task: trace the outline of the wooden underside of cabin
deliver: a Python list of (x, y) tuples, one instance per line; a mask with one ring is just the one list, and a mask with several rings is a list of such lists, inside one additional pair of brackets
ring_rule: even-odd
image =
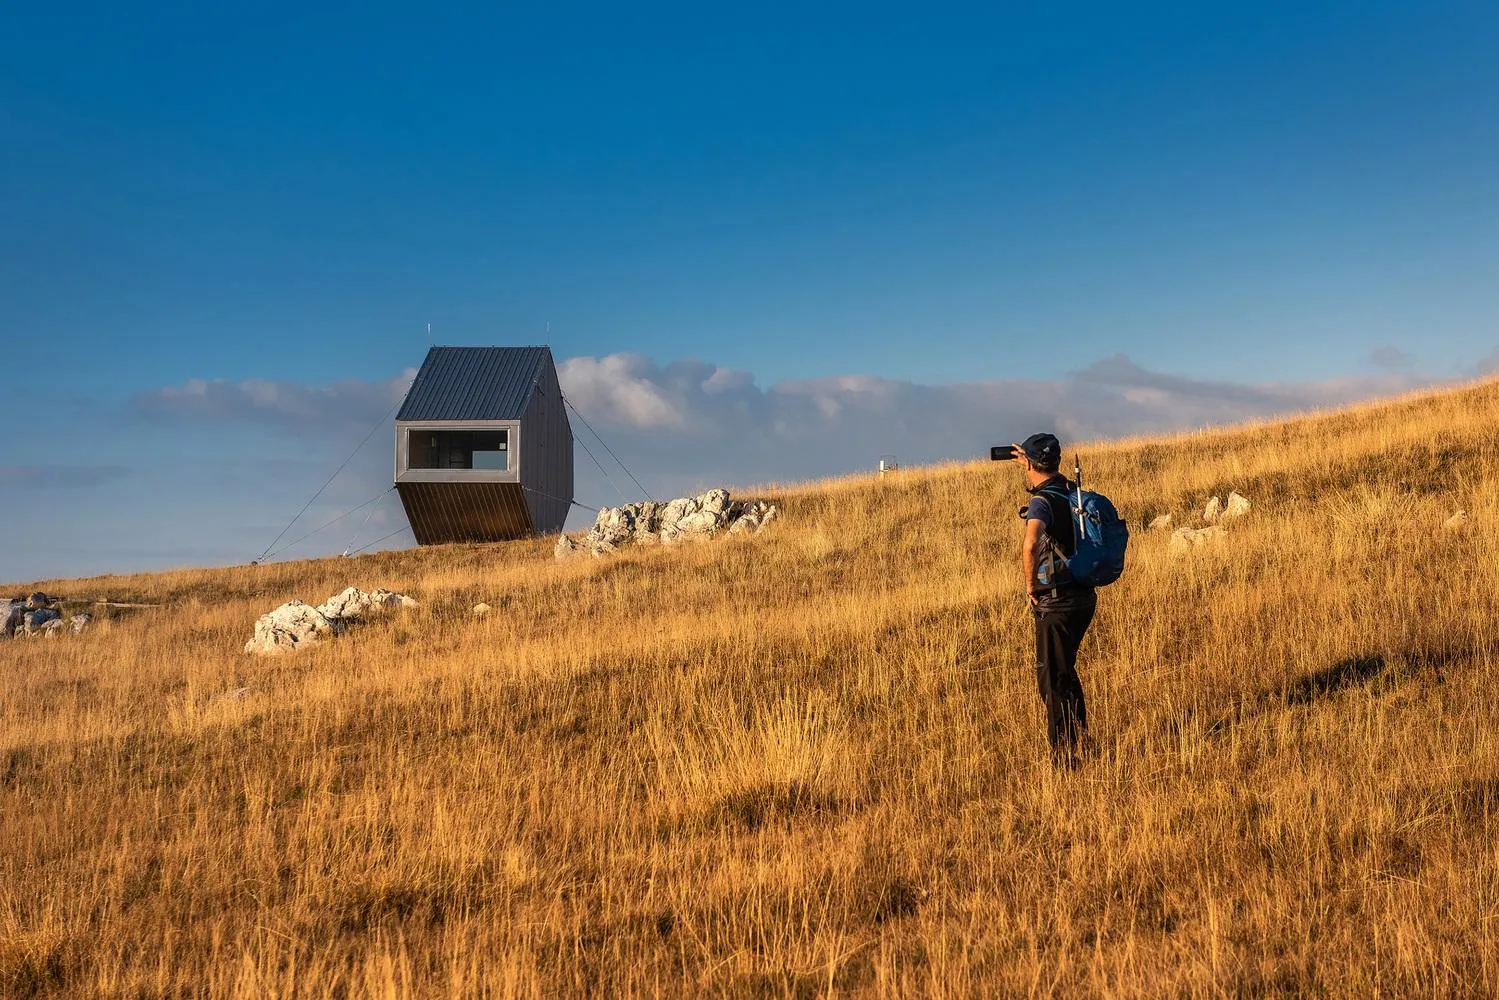
[(519, 483), (450, 483), (408, 482), (398, 484), (397, 489), (417, 542), (423, 545), (463, 542), (493, 542), (531, 537), (535, 533), (523, 489)]

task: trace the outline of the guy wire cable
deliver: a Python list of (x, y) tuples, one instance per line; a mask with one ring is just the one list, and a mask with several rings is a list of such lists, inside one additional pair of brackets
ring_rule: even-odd
[(637, 487), (648, 499), (655, 501), (656, 499), (636, 478), (602, 438), (564, 394), (563, 398), (564, 404), (573, 412), (616, 462)]
[(261, 557), (260, 562), (286, 551), (317, 534), (323, 530), (372, 504), (376, 504), (395, 487), (391, 487), (378, 496), (366, 501), (323, 523), (323, 524), (290, 542)]
[(365, 518), (360, 524), (353, 537), (346, 547), (342, 554), (345, 558), (349, 555), (349, 551), (362, 533), (375, 512), (379, 509), (381, 501), (392, 491), (396, 488), (392, 487), (381, 494), (373, 506), (371, 506)]
[(381, 427), (389, 421), (406, 397), (404, 391), (401, 396), (380, 421), (375, 424), (364, 438), (313, 495), (259, 557), (254, 562), (258, 563), (265, 559), (280, 540), (315, 501)]
[(567, 500), (528, 486), (521, 486), (524, 491), (537, 494), (545, 498), (560, 502), (565, 502), (573, 506), (577, 506), (581, 508), (595, 513), (599, 513), (599, 509), (582, 503), (575, 500)]
[(606, 479), (619, 495), (622, 502), (629, 502), (623, 492), (609, 475), (593, 454), (584, 441), (577, 435), (573, 433), (572, 437), (575, 443), (582, 447), (585, 452)]
[(400, 534), (404, 531), (408, 530), (409, 525), (405, 525), (349, 553), (349, 556), (357, 555), (388, 539)]

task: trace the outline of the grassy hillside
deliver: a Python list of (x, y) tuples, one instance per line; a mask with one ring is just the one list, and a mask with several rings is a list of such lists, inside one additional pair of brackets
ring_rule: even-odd
[[(142, 997), (293, 996), (1471, 996), (1499, 994), (1499, 639), (1499, 382), (1287, 423), (1081, 449), (1092, 481), (1115, 498), (1138, 531), (1126, 579), (1105, 591), (1080, 667), (1100, 753), (1077, 774), (1050, 769), (1018, 569), (1020, 474), (983, 462), (777, 490), (784, 516), (761, 536), (554, 564), (546, 541), (44, 584), (63, 595), (167, 604), (120, 612), (83, 638), (0, 644), (0, 994)], [(424, 605), (296, 657), (248, 658), (239, 653), (257, 615), (294, 596), (317, 602), (350, 584), (403, 590)], [(1231, 487), (1253, 498), (1255, 510), (1218, 545), (1181, 559), (1142, 524), (1161, 511), (1182, 518)], [(1473, 515), (1466, 531), (1442, 528), (1458, 507)], [(478, 622), (467, 611), (481, 599), (497, 610)]]

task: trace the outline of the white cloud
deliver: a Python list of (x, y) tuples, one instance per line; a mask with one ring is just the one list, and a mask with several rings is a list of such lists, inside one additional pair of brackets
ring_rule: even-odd
[[(673, 376), (643, 356), (630, 354), (618, 354), (602, 358), (582, 357), (564, 361), (559, 367), (559, 377), (568, 396), (601, 419), (643, 428), (684, 428), (684, 417), (667, 398), (666, 389)], [(702, 382), (704, 387), (712, 380), (710, 376)]]
[[(1407, 371), (1312, 382), (1250, 383), (1195, 379), (1147, 370), (1123, 355), (1105, 358), (1062, 378), (993, 380), (935, 385), (857, 374), (759, 385), (752, 374), (690, 359), (661, 363), (639, 354), (570, 358), (559, 365), (560, 380), (570, 401), (641, 481), (658, 498), (720, 485), (790, 482), (874, 467), (880, 455), (895, 454), (904, 465), (985, 455), (990, 444), (1016, 441), (1037, 430), (1051, 430), (1068, 442), (1221, 424), (1392, 394), (1432, 381)], [(198, 380), (138, 394), (131, 407), (163, 418), (259, 424), (290, 445), (309, 428), (346, 427), (345, 436), (356, 440), (400, 399), (413, 372), (390, 380), (313, 386), (292, 382)], [(306, 518), (313, 525), (389, 487), (389, 440), (377, 437), (340, 478), (340, 506), (315, 509)], [(577, 500), (595, 506), (615, 503), (638, 492), (616, 467), (606, 480), (580, 450), (577, 459)], [(402, 518), (398, 503), (391, 497), (377, 516), (385, 533)], [(610, 458), (576, 419), (573, 431), (606, 466)], [(249, 511), (247, 498), (225, 496), (226, 517), (238, 505)], [(571, 526), (582, 526), (592, 515), (577, 510)], [(328, 541), (326, 551), (340, 550), (344, 541)], [(307, 490), (314, 489), (321, 477), (308, 475)]]
[(154, 417), (221, 423), (241, 422), (258, 423), (301, 429), (317, 428), (328, 429), (361, 424), (368, 428), (403, 397), (416, 371), (409, 368), (400, 375), (387, 381), (341, 380), (322, 387), (299, 382), (250, 379), (236, 382), (225, 379), (190, 379), (179, 385), (162, 387), (137, 393), (128, 404), (134, 412)]
[[(690, 360), (661, 365), (636, 355), (570, 359), (559, 368), (565, 393), (645, 483), (660, 495), (712, 484), (788, 481), (873, 467), (880, 454), (895, 454), (907, 464), (983, 455), (988, 445), (1016, 440), (1045, 428), (1073, 441), (1229, 423), (1400, 392), (1432, 381), (1407, 372), (1309, 382), (1259, 384), (1189, 378), (1147, 370), (1123, 355), (1105, 358), (1060, 379), (1016, 379), (930, 385), (866, 375), (783, 381), (763, 388), (749, 375)], [(607, 490), (585, 496), (591, 485), (580, 458), (580, 500), (614, 502)], [(621, 406), (620, 399), (650, 399), (650, 407)]]

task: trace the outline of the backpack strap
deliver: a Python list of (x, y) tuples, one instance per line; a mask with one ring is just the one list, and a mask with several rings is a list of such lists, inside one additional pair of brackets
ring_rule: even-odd
[[(1049, 529), (1042, 533), (1050, 550), (1052, 584), (1051, 591), (1054, 596), (1060, 588), (1057, 579), (1059, 563), (1064, 569), (1069, 558)], [(1062, 501), (1064, 505), (1064, 516), (1070, 521), (1071, 512), (1070, 503), (1070, 494), (1065, 490), (1049, 488), (1035, 490), (1032, 496), (1042, 496)], [(1054, 520), (1056, 511), (1054, 505), (1049, 504)], [(1077, 544), (1076, 529), (1073, 528), (1075, 550)]]
[[(1064, 512), (1072, 526), (1070, 531), (1073, 535), (1074, 549), (1076, 548), (1079, 541), (1076, 527), (1072, 520), (1072, 515), (1076, 513), (1072, 505), (1072, 499), (1074, 494), (1064, 489), (1044, 488), (1036, 491), (1033, 495), (1045, 495), (1062, 501), (1064, 505)], [(1055, 507), (1052, 512), (1055, 516)]]

